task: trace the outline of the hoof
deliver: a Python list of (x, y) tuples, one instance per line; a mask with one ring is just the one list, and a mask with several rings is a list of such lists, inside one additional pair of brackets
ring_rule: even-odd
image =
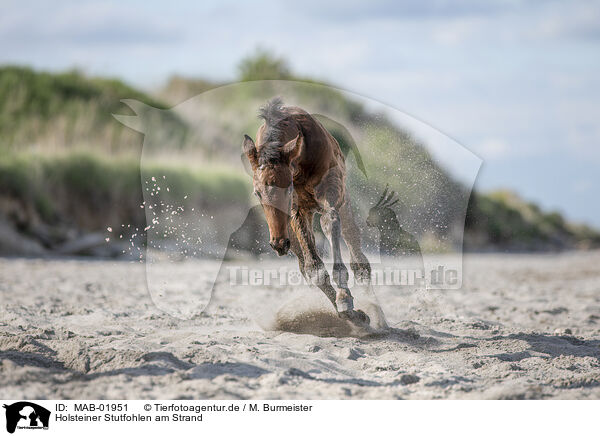
[(366, 313), (361, 310), (350, 310), (348, 311), (340, 312), (338, 313), (340, 317), (349, 321), (357, 325), (370, 325), (370, 319)]

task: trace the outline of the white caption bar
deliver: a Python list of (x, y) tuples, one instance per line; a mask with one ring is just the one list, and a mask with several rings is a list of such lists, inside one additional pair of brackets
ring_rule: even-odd
[(304, 401), (203, 400), (199, 401), (156, 400), (100, 401), (75, 400), (71, 401), (21, 400), (2, 400), (3, 408), (0, 434), (35, 435), (35, 430), (45, 430), (42, 434), (72, 435), (141, 434), (224, 434), (296, 435), (311, 431), (315, 434), (371, 434), (382, 431), (388, 434), (498, 435), (515, 434), (581, 434), (597, 427), (594, 421), (599, 404), (595, 401), (509, 402), (491, 401)]

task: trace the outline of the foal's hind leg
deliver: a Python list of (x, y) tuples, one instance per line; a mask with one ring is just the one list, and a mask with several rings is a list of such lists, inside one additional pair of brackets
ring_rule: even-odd
[(354, 219), (351, 203), (349, 196), (346, 193), (345, 202), (340, 208), (341, 228), (341, 232), (344, 240), (350, 252), (351, 257), (351, 261), (350, 265), (353, 271), (356, 283), (366, 284), (370, 284), (371, 274), (371, 267), (369, 261), (362, 251), (361, 242), (360, 231)]
[(341, 223), (339, 213), (333, 208), (328, 209), (322, 213), (320, 221), (322, 230), (330, 242), (333, 258), (332, 278), (337, 287), (335, 304), (339, 312), (347, 312), (354, 309), (353, 298), (348, 287), (348, 280), (349, 276), (348, 271), (343, 262), (340, 248), (341, 234)]

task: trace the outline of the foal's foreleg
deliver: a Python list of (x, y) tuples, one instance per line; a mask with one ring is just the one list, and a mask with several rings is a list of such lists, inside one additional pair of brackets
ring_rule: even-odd
[(299, 259), (301, 270), (306, 279), (313, 285), (318, 286), (336, 308), (336, 292), (330, 282), (330, 279), (324, 264), (317, 252), (315, 245), (314, 236), (312, 230), (312, 213), (296, 211), (292, 213), (290, 224), (300, 247), (302, 255), (302, 260)]
[(306, 277), (305, 271), (304, 258), (302, 247), (293, 229), (289, 229), (290, 245), (290, 249), (297, 257), (301, 274)]

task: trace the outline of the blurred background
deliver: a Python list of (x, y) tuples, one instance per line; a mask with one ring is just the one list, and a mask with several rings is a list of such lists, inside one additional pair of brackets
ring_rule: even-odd
[[(138, 256), (129, 241), (143, 236), (148, 223), (143, 204), (140, 164), (143, 135), (118, 122), (111, 114), (133, 115), (121, 99), (133, 99), (164, 110), (206, 91), (229, 83), (268, 79), (299, 80), (342, 88), (401, 110), (453, 138), (483, 160), (466, 218), (465, 249), (473, 251), (538, 251), (594, 248), (600, 246), (600, 206), (596, 200), (600, 181), (600, 105), (600, 1), (411, 1), (401, 2), (384, 1), (282, 2), (158, 2), (64, 1), (57, 3), (4, 1), (0, 21), (0, 254), (11, 255), (82, 254), (98, 256)], [(224, 160), (239, 156), (239, 143), (228, 140), (226, 123), (200, 137), (185, 112), (173, 110), (159, 116), (166, 140), (145, 165), (157, 174), (167, 174), (173, 197), (193, 192), (207, 192), (205, 208), (219, 208), (232, 199), (247, 198), (250, 206), (250, 178), (229, 167), (200, 167), (189, 157), (223, 153)], [(403, 144), (393, 163), (403, 164), (407, 154), (415, 158), (403, 170), (407, 180), (434, 174), (444, 180), (443, 170), (431, 162), (423, 144), (393, 123), (339, 92), (303, 95), (310, 107), (329, 109), (334, 105), (349, 127), (370, 120), (370, 147), (386, 148), (391, 134)], [(255, 113), (236, 114), (242, 126), (253, 135), (259, 123)], [(386, 181), (373, 177), (370, 181), (373, 193), (382, 193)], [(219, 110), (232, 114), (230, 101), (220, 100)], [(178, 160), (163, 151), (179, 149)], [(344, 132), (337, 131), (338, 140), (344, 143)]]

